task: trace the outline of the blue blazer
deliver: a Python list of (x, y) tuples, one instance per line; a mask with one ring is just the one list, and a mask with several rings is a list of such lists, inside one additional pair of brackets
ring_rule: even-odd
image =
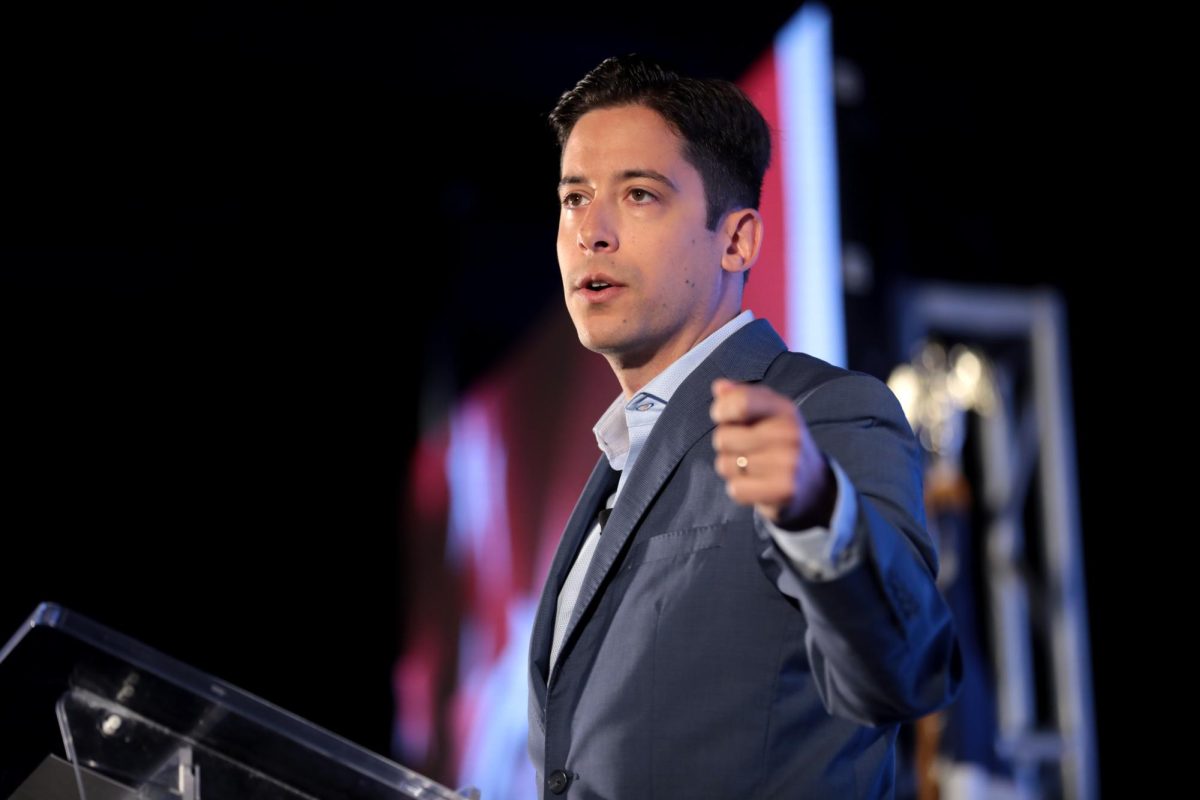
[[(936, 587), (937, 553), (924, 524), (920, 451), (896, 398), (881, 381), (788, 349), (766, 319), (756, 319), (725, 340), (678, 388), (645, 444), (600, 539), (567, 629), (551, 684), (546, 686), (557, 597), (574, 557), (618, 477), (601, 455), (569, 519), (543, 591), (531, 636), (528, 743), (541, 798), (849, 798), (893, 796), (897, 726), (951, 703), (961, 678), (961, 658), (950, 612)], [(808, 582), (795, 571), (751, 509), (732, 502), (713, 467), (711, 381), (718, 377), (762, 383), (794, 398), (820, 448), (843, 468), (853, 485), (864, 558), (852, 571), (833, 581)]]

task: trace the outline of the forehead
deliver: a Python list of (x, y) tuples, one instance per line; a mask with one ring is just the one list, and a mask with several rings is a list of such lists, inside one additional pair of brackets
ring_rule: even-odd
[(690, 182), (688, 177), (697, 177), (694, 169), (682, 156), (683, 141), (670, 127), (658, 112), (640, 105), (590, 110), (577, 121), (563, 149), (561, 169), (563, 178), (582, 178), (587, 182), (606, 180), (630, 170), (658, 171), (679, 187)]

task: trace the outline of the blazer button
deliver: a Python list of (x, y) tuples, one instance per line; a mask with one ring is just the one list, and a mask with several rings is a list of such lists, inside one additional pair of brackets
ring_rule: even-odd
[(554, 771), (548, 776), (547, 783), (548, 787), (552, 793), (559, 795), (566, 791), (571, 781), (571, 776), (563, 770), (559, 769)]

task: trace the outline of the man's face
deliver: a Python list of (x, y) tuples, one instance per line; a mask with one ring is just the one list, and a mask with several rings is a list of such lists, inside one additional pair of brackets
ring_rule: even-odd
[[(642, 105), (592, 110), (580, 117), (563, 148), (560, 221), (557, 248), (566, 304), (583, 346), (606, 355), (615, 366), (664, 368), (727, 320), (718, 319), (722, 269), (718, 234), (705, 228), (706, 210), (705, 194), (700, 174), (682, 155), (683, 140), (670, 129), (662, 116)], [(596, 291), (579, 282), (600, 278), (613, 285)]]

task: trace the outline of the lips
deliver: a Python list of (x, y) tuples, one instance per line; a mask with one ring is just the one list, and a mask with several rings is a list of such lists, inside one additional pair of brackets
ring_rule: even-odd
[(575, 292), (585, 299), (587, 303), (593, 305), (607, 302), (625, 290), (626, 286), (607, 273), (591, 272), (578, 279), (575, 283)]
[(598, 291), (608, 287), (621, 287), (625, 285), (608, 274), (596, 272), (587, 274), (576, 281), (575, 286), (576, 290), (591, 291)]
[(618, 285), (608, 285), (601, 288), (592, 289), (586, 286), (577, 290), (578, 294), (585, 298), (588, 303), (593, 304), (597, 304), (606, 302), (624, 291), (626, 287)]

